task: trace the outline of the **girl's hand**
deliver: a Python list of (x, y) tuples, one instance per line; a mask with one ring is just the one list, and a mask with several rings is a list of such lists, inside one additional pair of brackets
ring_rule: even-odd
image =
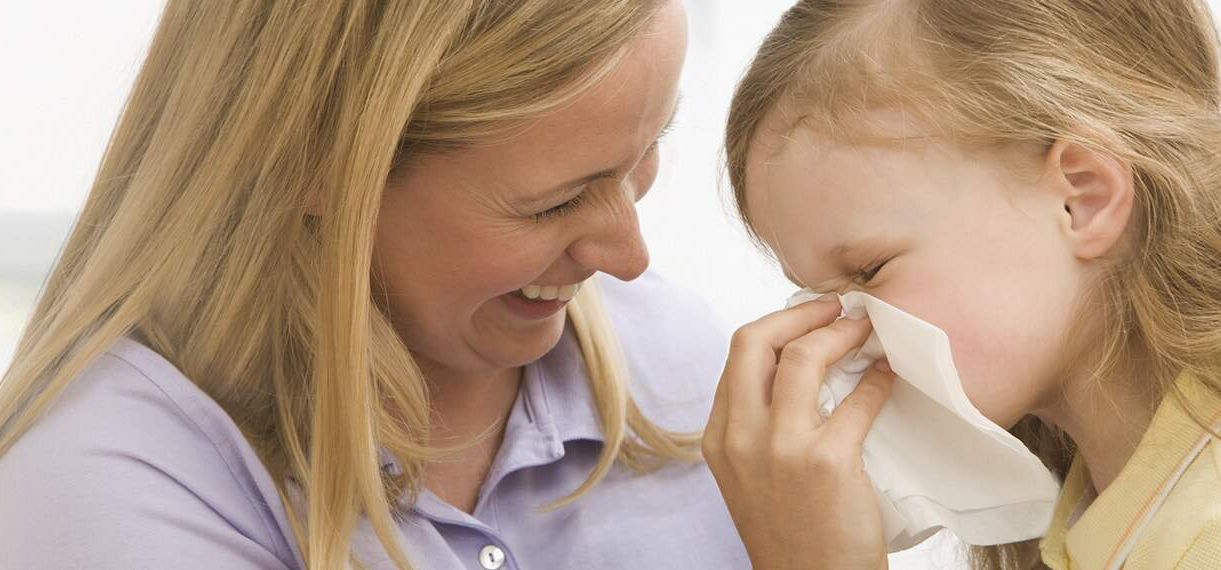
[(871, 483), (863, 470), (862, 443), (891, 388), (894, 377), (884, 365), (870, 369), (853, 392), (825, 422), (818, 412), (819, 392), (826, 369), (869, 337), (871, 326), (867, 320), (837, 319), (841, 309), (837, 299), (805, 303), (764, 317), (736, 331), (702, 443), (704, 454), (756, 570), (795, 569), (875, 570), (888, 567), (880, 517)]

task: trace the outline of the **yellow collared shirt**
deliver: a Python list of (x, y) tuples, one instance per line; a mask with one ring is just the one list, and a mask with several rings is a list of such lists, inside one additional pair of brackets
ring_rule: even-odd
[[(1095, 499), (1089, 472), (1080, 457), (1075, 458), (1065, 481), (1049, 530), (1041, 544), (1043, 562), (1054, 570), (1094, 570), (1111, 566), (1122, 554), (1122, 545), (1132, 536), (1138, 537), (1124, 567), (1129, 570), (1144, 569), (1221, 569), (1221, 446), (1213, 438), (1192, 462), (1143, 530), (1137, 535), (1139, 522), (1154, 505), (1160, 489), (1169, 481), (1206, 433), (1187, 413), (1174, 397), (1167, 396), (1159, 407), (1133, 455), (1113, 482)], [(1176, 383), (1193, 407), (1213, 426), (1221, 418), (1221, 399), (1196, 380), (1186, 376)]]

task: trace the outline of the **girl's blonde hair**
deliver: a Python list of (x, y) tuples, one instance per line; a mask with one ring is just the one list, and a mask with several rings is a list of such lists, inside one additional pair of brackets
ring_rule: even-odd
[[(1082, 300), (1081, 327), (1088, 328), (1090, 347), (1066, 347), (1066, 356), (1090, 354), (1088, 374), (1097, 382), (1138, 364), (1148, 375), (1151, 408), (1167, 392), (1184, 399), (1173, 387), (1179, 373), (1191, 373), (1221, 394), (1221, 95), (1217, 33), (1204, 0), (1130, 0), (802, 0), (789, 10), (763, 44), (733, 98), (726, 135), (727, 169), (741, 217), (749, 228), (752, 219), (744, 198), (747, 158), (766, 115), (781, 106), (792, 111), (790, 129), (802, 125), (836, 137), (876, 137), (861, 129), (863, 114), (876, 109), (898, 109), (933, 136), (969, 146), (1072, 141), (1130, 164), (1135, 177), (1135, 210), (1128, 228), (1129, 252), (1110, 262), (1088, 300)], [(1075, 450), (1067, 437), (1031, 415), (1013, 429), (1060, 477), (1065, 473)], [(972, 562), (979, 568), (1041, 568), (1036, 540), (1010, 545), (973, 549)]]
[[(607, 74), (660, 7), (658, 0), (497, 0), (297, 2), (289, 0), (169, 1), (85, 206), (44, 289), (0, 388), (0, 454), (12, 445), (80, 372), (119, 336), (131, 334), (168, 359), (230, 414), (275, 478), (309, 567), (342, 568), (351, 560), (350, 535), (360, 515), (367, 516), (386, 550), (399, 567), (411, 566), (396, 539), (391, 502), (419, 492), (424, 464), (440, 452), (428, 447), (428, 394), (421, 373), (372, 295), (370, 269), (375, 224), (385, 182), (393, 167), (418, 153), (445, 151), (506, 135), (516, 124), (567, 104)], [(666, 432), (645, 419), (625, 390), (625, 368), (595, 289), (587, 287), (567, 311), (585, 359), (605, 436), (601, 458), (587, 480), (561, 503), (587, 492), (616, 461), (643, 470), (667, 458), (696, 459), (696, 437)], [(378, 449), (392, 453), (404, 470), (394, 477), (379, 470)], [(304, 515), (293, 510), (289, 487), (304, 499)]]

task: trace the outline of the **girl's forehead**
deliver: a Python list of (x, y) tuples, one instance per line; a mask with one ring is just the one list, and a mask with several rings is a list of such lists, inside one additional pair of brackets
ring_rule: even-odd
[(837, 112), (835, 117), (824, 117), (792, 96), (782, 98), (760, 121), (751, 139), (747, 160), (747, 178), (749, 187), (750, 176), (761, 172), (781, 154), (793, 151), (794, 142), (802, 144), (801, 152), (842, 152), (847, 151), (866, 152), (880, 148), (895, 147), (908, 148), (929, 140), (934, 129), (924, 125), (916, 119), (915, 115), (901, 108), (883, 108), (859, 110), (847, 109)]
[(904, 200), (905, 191), (921, 164), (919, 157), (901, 148), (888, 148), (834, 140), (800, 126), (783, 135), (772, 135), (774, 141), (764, 141), (747, 166), (746, 200), (753, 218), (774, 210), (794, 216), (811, 213), (820, 218), (828, 211), (873, 209)]
[(838, 140), (799, 126), (776, 140), (760, 143), (761, 150), (771, 145), (766, 155), (762, 152), (748, 164), (745, 198), (753, 230), (779, 254), (793, 253), (794, 246), (819, 256), (842, 244), (854, 243), (859, 237), (881, 234), (892, 236), (944, 224), (986, 204), (998, 180), (995, 168), (966, 156), (952, 144), (925, 142), (869, 144), (865, 142)]

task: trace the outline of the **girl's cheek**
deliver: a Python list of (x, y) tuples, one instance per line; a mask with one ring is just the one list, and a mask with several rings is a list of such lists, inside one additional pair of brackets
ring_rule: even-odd
[(996, 348), (1004, 344), (990, 341), (993, 335), (988, 329), (977, 322), (952, 299), (932, 299), (928, 297), (906, 299), (901, 296), (891, 296), (887, 301), (896, 307), (942, 330), (948, 337), (951, 348), (951, 354), (965, 393), (972, 402), (985, 416), (994, 421), (1006, 417), (1003, 395), (993, 383), (997, 378), (993, 370), (999, 359), (1004, 360), (1004, 355), (996, 353)]
[(1023, 407), (1027, 401), (1032, 388), (1029, 377), (1023, 373), (1023, 363), (1014, 361), (1014, 355), (1009, 353), (1004, 342), (993, 342), (987, 330), (972, 334), (960, 334), (951, 338), (952, 353), (965, 393), (978, 410), (991, 420), (1006, 429), (1027, 413)]

